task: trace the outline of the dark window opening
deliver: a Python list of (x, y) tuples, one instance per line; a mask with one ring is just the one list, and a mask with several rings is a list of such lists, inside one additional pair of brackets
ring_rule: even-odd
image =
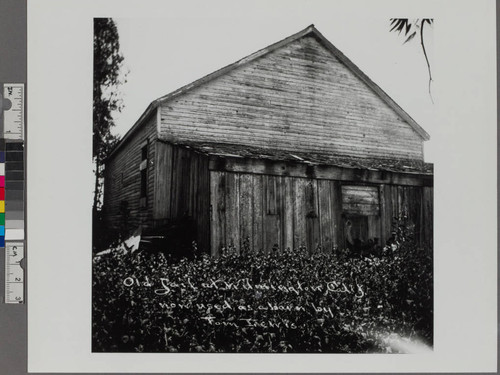
[(147, 175), (146, 170), (142, 170), (141, 173), (141, 198), (146, 197), (147, 197)]
[(344, 231), (345, 248), (349, 248), (353, 255), (357, 254), (362, 256), (373, 252), (375, 248), (380, 247), (380, 208), (378, 187), (374, 186), (350, 185), (344, 185), (342, 188), (342, 207)]

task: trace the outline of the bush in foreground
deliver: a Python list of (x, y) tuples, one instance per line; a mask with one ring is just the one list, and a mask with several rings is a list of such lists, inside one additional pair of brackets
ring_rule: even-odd
[(226, 254), (216, 259), (204, 255), (193, 260), (185, 260), (169, 265), (163, 253), (107, 254), (93, 260), (93, 351), (146, 352), (367, 352), (386, 352), (391, 350), (382, 338), (394, 333), (409, 338), (419, 338), (432, 346), (432, 260), (428, 253), (411, 246), (403, 246), (398, 250), (377, 258), (353, 258), (320, 252), (310, 255), (303, 249), (271, 254)]

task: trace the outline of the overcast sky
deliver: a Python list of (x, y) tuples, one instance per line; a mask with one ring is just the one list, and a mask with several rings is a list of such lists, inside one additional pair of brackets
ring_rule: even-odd
[[(404, 37), (389, 32), (391, 14), (384, 18), (361, 18), (354, 13), (346, 14), (334, 9), (331, 2), (322, 3), (318, 2), (297, 12), (291, 17), (280, 17), (280, 9), (269, 8), (265, 13), (253, 12), (247, 17), (226, 15), (222, 17), (205, 16), (199, 11), (189, 12), (178, 8), (168, 16), (149, 19), (115, 18), (119, 33), (121, 50), (124, 57), (124, 68), (129, 71), (126, 82), (120, 89), (124, 107), (121, 113), (115, 114), (116, 125), (115, 132), (122, 135), (135, 123), (151, 101), (216, 70), (295, 33), (312, 24), (390, 96), (431, 135), (431, 141), (425, 142), (425, 160), (432, 162), (436, 152), (432, 143), (433, 123), (435, 108), (428, 91), (428, 71), (418, 37), (403, 45)], [(433, 59), (433, 26), (425, 28), (426, 46), (432, 69)], [(433, 101), (438, 102), (434, 94)]]

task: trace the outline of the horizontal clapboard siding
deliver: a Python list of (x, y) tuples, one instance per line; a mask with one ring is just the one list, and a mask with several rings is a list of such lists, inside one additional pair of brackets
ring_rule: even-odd
[(160, 138), (177, 142), (217, 142), (304, 152), (315, 152), (362, 157), (413, 159), (422, 160), (422, 140), (410, 126), (404, 121), (364, 83), (340, 62), (313, 37), (304, 37), (181, 95), (161, 105)]
[(342, 201), (343, 211), (350, 214), (371, 215), (379, 215), (380, 210), (379, 207), (379, 196), (378, 187), (372, 186), (360, 186), (346, 185), (342, 187)]
[[(153, 115), (147, 120), (146, 124), (133, 134), (126, 142), (105, 164), (104, 196), (103, 207), (106, 225), (109, 229), (121, 231), (129, 234), (140, 226), (144, 229), (152, 227), (152, 213), (154, 190), (155, 164), (155, 145), (157, 137), (157, 116)], [(140, 202), (141, 183), (140, 166), (142, 161), (141, 148), (147, 141), (148, 147), (147, 181), (147, 202), (145, 207), (141, 207)], [(122, 209), (127, 206), (128, 214)]]

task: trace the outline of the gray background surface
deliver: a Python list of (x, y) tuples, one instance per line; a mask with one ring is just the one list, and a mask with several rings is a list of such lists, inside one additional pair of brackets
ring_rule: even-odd
[[(26, 0), (0, 0), (0, 83), (27, 83), (27, 25)], [(0, 374), (16, 375), (21, 374), (27, 374), (27, 304), (30, 296), (25, 296), (27, 303), (21, 305), (4, 305), (4, 252), (0, 256), (0, 293), (2, 297), (2, 303), (0, 303)], [(497, 24), (497, 57), (500, 46), (498, 35), (500, 29)], [(497, 93), (500, 98), (500, 85), (498, 85)], [(29, 244), (27, 244), (27, 254), (29, 257)], [(26, 152), (29, 152), (29, 145), (26, 145)], [(497, 20), (499, 15), (499, 10), (497, 6)], [(500, 118), (500, 112), (497, 108), (498, 118)], [(28, 107), (29, 98), (25, 98)], [(26, 124), (28, 133), (30, 124)], [(65, 303), (61, 302), (62, 309)], [(497, 176), (499, 185), (500, 178)], [(500, 159), (500, 152), (497, 157)], [(500, 234), (498, 238), (500, 243)]]
[[(27, 75), (27, 0), (0, 0), (0, 83), (26, 83)], [(0, 374), (10, 374), (14, 375), (27, 373), (27, 304), (4, 304), (4, 268), (5, 260), (4, 251), (0, 252), (0, 295), (2, 296), (0, 306)]]

